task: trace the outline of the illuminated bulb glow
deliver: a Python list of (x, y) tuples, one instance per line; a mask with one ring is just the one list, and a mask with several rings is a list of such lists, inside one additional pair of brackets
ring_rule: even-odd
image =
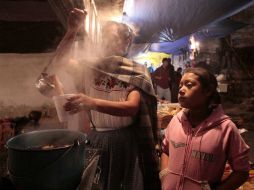
[(195, 56), (195, 52), (198, 52), (200, 49), (200, 45), (198, 41), (195, 41), (195, 40), (194, 36), (191, 36), (189, 40), (190, 42), (190, 50), (191, 50), (189, 58), (191, 59), (189, 60), (194, 60)]

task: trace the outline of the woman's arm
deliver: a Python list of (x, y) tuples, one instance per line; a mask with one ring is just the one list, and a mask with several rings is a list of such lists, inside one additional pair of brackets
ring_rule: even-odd
[(54, 73), (55, 69), (61, 65), (69, 62), (70, 58), (71, 49), (77, 33), (80, 29), (85, 19), (87, 13), (85, 11), (75, 8), (70, 13), (68, 19), (67, 31), (63, 38), (59, 44), (56, 50), (55, 55), (50, 66), (49, 71)]
[(67, 31), (65, 35), (59, 44), (57, 48), (54, 56), (52, 60), (48, 65), (43, 71), (40, 76), (37, 80), (36, 86), (42, 94), (51, 97), (55, 95), (60, 95), (64, 93), (63, 86), (59, 80), (56, 74), (58, 70), (64, 68), (67, 72), (67, 68), (69, 70), (75, 70), (77, 66), (76, 62), (74, 61), (71, 62), (70, 59), (71, 51), (70, 51), (76, 36), (76, 35), (83, 23), (87, 13), (85, 11), (77, 9), (73, 9), (70, 13), (70, 14), (68, 18), (68, 26)]
[(247, 171), (233, 171), (229, 176), (229, 177), (225, 179), (222, 183), (215, 187), (215, 190), (234, 190), (238, 188), (240, 186), (247, 180), (249, 176), (249, 172)]
[(138, 90), (134, 90), (129, 93), (129, 94), (126, 100), (124, 101), (111, 101), (93, 98), (81, 93), (73, 96), (69, 98), (67, 103), (65, 105), (65, 110), (70, 112), (72, 114), (76, 113), (83, 109), (92, 110), (96, 110), (96, 111), (112, 115), (119, 116), (130, 116), (132, 117), (136, 115), (139, 110), (140, 100), (140, 93)]

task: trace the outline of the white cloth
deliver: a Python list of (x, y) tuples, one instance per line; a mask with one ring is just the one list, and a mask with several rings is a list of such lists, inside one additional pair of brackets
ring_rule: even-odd
[(160, 99), (164, 98), (170, 102), (171, 102), (171, 92), (170, 88), (165, 89), (161, 88), (158, 84), (157, 87), (157, 94)]
[[(105, 100), (116, 101), (125, 101), (129, 93), (134, 87), (118, 80), (109, 76), (104, 75), (104, 76), (97, 78), (94, 83), (93, 82), (89, 91), (90, 96), (96, 98)], [(131, 124), (133, 120), (131, 117), (115, 116), (95, 111), (91, 111), (92, 121), (96, 128), (112, 128), (116, 129), (120, 127), (125, 127)]]

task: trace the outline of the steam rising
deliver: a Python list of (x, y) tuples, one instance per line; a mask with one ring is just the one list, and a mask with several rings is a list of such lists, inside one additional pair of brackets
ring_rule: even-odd
[[(76, 40), (73, 42), (71, 50), (69, 54), (62, 55), (61, 59), (61, 63), (53, 62), (51, 68), (50, 66), (47, 72), (51, 74), (56, 74), (61, 82), (64, 88), (64, 93), (74, 93), (83, 92), (87, 91), (90, 87), (89, 83), (90, 83), (93, 77), (90, 77), (91, 73), (87, 73), (88, 69), (85, 68), (88, 66), (94, 66), (93, 64), (96, 62), (97, 58), (102, 57), (105, 52), (103, 41), (100, 31), (102, 25), (107, 21), (111, 20), (121, 22), (122, 20), (122, 14), (123, 0), (116, 0), (109, 3), (101, 2), (95, 2), (98, 13), (98, 18), (95, 19), (89, 15), (91, 10), (87, 10), (88, 12), (87, 18), (88, 20), (84, 21), (84, 27), (83, 29), (87, 32), (83, 32), (84, 36), (77, 36)], [(77, 130), (77, 126), (84, 128), (84, 119), (81, 118), (81, 114), (84, 118), (84, 113), (73, 115), (73, 119), (68, 122), (68, 128)], [(94, 28), (87, 29), (87, 23)], [(113, 30), (109, 33), (115, 32), (115, 29), (111, 29)], [(111, 43), (115, 43), (114, 38)], [(95, 28), (97, 27), (98, 31), (97, 33)], [(94, 20), (98, 22), (99, 23), (94, 23)]]
[(112, 0), (111, 2), (107, 2), (107, 1), (103, 3), (104, 2), (98, 3), (100, 2), (97, 2), (98, 8), (99, 17), (101, 21), (106, 21), (111, 20), (115, 21), (120, 22), (122, 21), (123, 9), (123, 0)]

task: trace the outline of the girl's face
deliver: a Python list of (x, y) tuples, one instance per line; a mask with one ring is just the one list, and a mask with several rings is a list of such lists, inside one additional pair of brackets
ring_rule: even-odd
[(178, 98), (180, 105), (184, 108), (193, 109), (197, 108), (196, 109), (206, 106), (210, 93), (202, 88), (201, 84), (198, 79), (200, 78), (195, 74), (193, 73), (185, 73), (182, 78), (180, 82), (179, 89)]

